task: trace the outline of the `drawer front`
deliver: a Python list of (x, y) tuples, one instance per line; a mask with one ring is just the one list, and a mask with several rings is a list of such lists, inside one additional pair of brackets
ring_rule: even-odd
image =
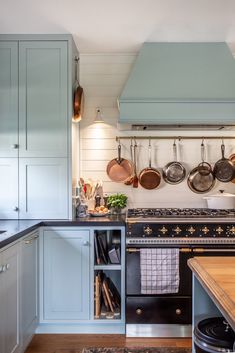
[(126, 302), (126, 323), (132, 324), (136, 324), (140, 323), (145, 324), (191, 324), (192, 318), (192, 298), (190, 297), (148, 297), (127, 297)]

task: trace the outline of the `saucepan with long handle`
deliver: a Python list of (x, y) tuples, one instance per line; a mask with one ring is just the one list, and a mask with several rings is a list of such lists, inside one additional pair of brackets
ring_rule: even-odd
[(142, 187), (149, 190), (154, 189), (158, 187), (161, 181), (161, 176), (160, 172), (156, 169), (152, 167), (151, 162), (151, 157), (152, 151), (151, 144), (151, 140), (149, 140), (149, 145), (148, 149), (149, 157), (149, 166), (141, 171), (139, 175), (139, 182)]

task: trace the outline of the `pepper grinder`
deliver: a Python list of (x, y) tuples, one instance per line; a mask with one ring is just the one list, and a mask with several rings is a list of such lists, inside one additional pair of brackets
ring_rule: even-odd
[(106, 193), (103, 197), (104, 206), (107, 208), (109, 208), (107, 206), (108, 196)]
[(101, 196), (100, 195), (96, 195), (95, 198), (95, 208), (98, 207), (102, 206), (101, 205)]

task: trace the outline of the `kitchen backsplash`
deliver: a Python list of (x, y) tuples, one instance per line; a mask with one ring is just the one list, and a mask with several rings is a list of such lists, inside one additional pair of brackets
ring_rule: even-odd
[[(162, 181), (159, 188), (151, 191), (146, 190), (141, 187), (137, 189), (118, 183), (111, 182), (106, 174), (106, 168), (108, 161), (117, 156), (117, 149), (116, 136), (135, 135), (150, 136), (168, 135), (172, 136), (195, 135), (200, 136), (205, 135), (222, 136), (221, 132), (212, 131), (208, 132), (193, 131), (179, 132), (149, 131), (145, 132), (121, 131), (117, 129), (118, 112), (117, 99), (124, 85), (135, 59), (135, 54), (111, 54), (98, 54), (94, 55), (81, 55), (80, 72), (81, 81), (85, 94), (85, 108), (84, 117), (80, 125), (80, 175), (86, 178), (99, 179), (103, 180), (104, 192), (111, 193), (122, 192), (128, 195), (128, 207), (202, 207), (206, 205), (203, 199), (204, 194), (195, 194), (187, 187), (187, 179), (178, 185), (169, 185)], [(178, 152), (178, 159), (184, 163), (188, 172), (201, 161), (200, 140), (182, 140), (177, 142)], [(167, 140), (152, 140), (152, 166), (161, 169), (164, 165), (173, 160), (172, 146), (174, 139)], [(205, 140), (206, 152), (206, 160), (212, 164), (221, 158), (220, 146), (221, 140)], [(138, 146), (138, 171), (148, 166), (148, 140), (137, 140)], [(221, 183), (217, 182), (215, 187), (209, 194), (213, 194), (222, 189), (235, 194), (235, 183)], [(235, 152), (235, 132), (223, 132), (223, 135), (234, 135), (234, 140), (225, 140), (226, 151), (225, 155), (228, 156)], [(101, 107), (105, 124), (93, 124), (97, 107)], [(130, 148), (128, 140), (121, 140), (123, 157), (130, 158)]]

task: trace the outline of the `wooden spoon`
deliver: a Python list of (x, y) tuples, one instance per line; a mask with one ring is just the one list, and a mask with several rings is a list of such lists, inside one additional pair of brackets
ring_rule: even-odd
[[(134, 177), (133, 175), (129, 177), (124, 183), (126, 185), (132, 185), (133, 183)], [(131, 161), (134, 165), (133, 156), (133, 147), (134, 147), (132, 142), (132, 138), (131, 140), (130, 149)]]

